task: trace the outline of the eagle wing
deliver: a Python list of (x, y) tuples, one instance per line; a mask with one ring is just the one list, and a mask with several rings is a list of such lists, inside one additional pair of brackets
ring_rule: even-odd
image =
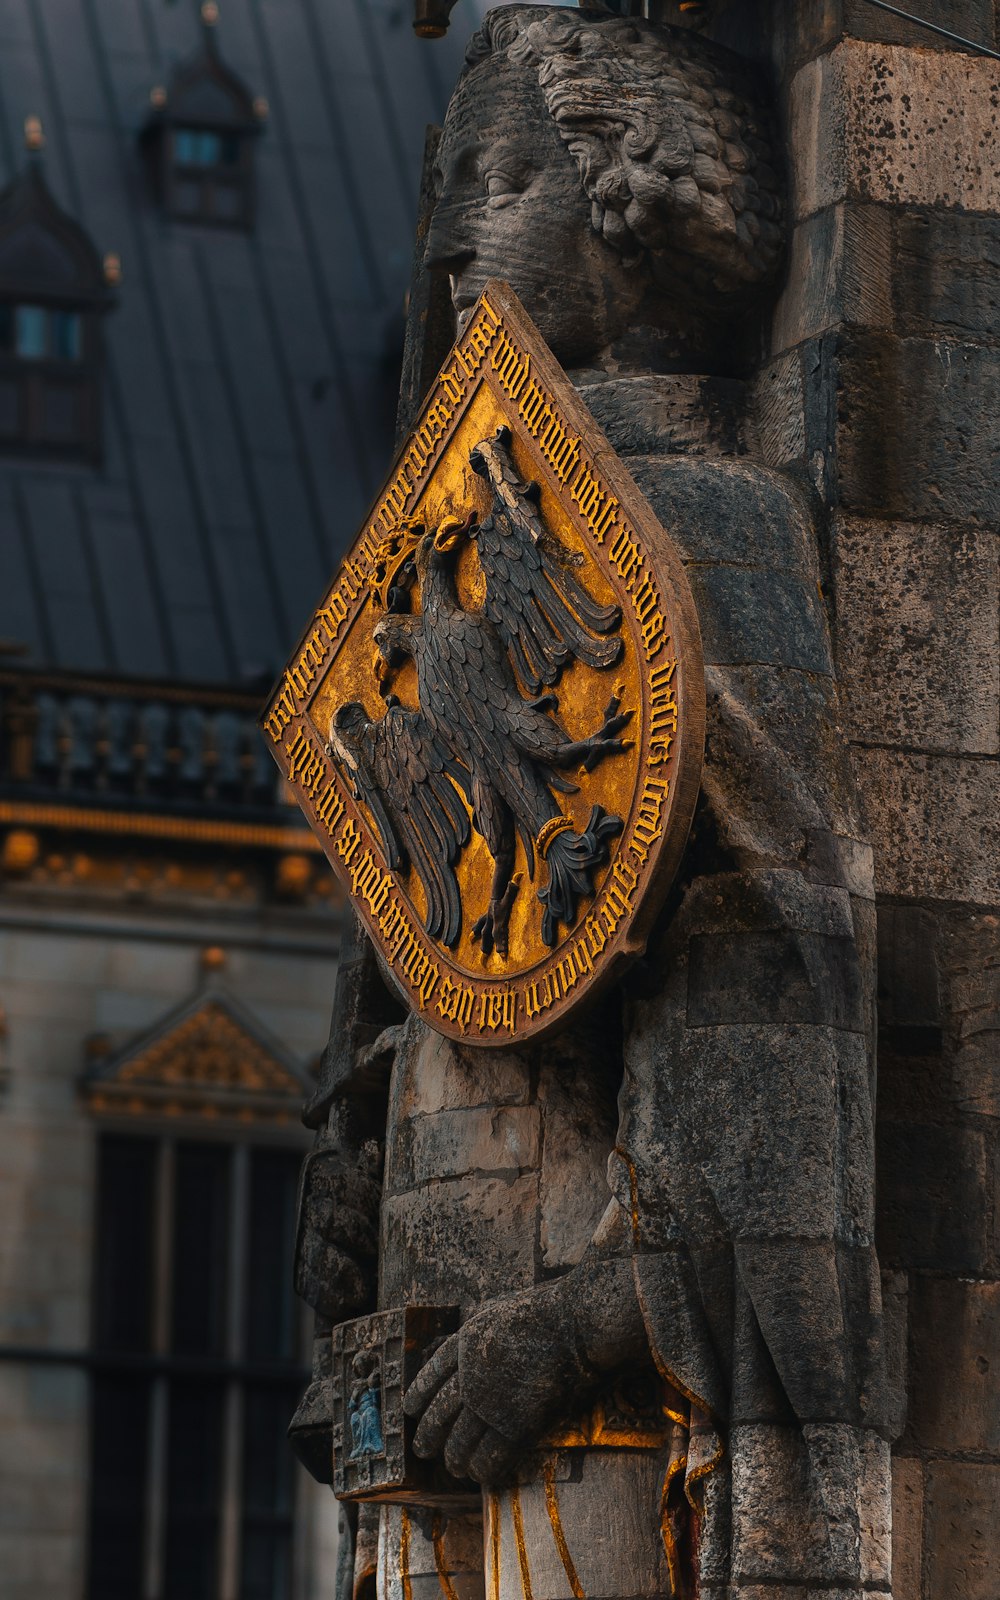
[(420, 712), (395, 704), (378, 720), (368, 723), (353, 749), (356, 765), (350, 773), (358, 798), (364, 803), (378, 830), (387, 864), (400, 873), (412, 866), (423, 887), (426, 904), (425, 925), (428, 934), (453, 949), (461, 935), (461, 898), (455, 870), (462, 849), (470, 837), (469, 817), (459, 791), (469, 793), (469, 777)]
[(539, 513), (537, 488), (521, 479), (509, 455), (509, 430), (502, 428), (494, 439), (484, 440), (470, 454), (473, 468), (490, 482), (494, 493), (491, 512), (474, 533), (486, 587), (484, 611), (499, 633), (516, 672), (532, 696), (557, 682), (564, 667), (574, 659), (594, 668), (607, 668), (619, 660), (623, 644), (614, 632), (622, 620), (619, 606), (599, 604), (571, 572), (574, 558), (544, 527)]

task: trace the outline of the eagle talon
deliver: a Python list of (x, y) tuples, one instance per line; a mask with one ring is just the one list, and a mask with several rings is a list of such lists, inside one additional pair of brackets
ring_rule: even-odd
[(502, 896), (491, 900), (487, 911), (477, 920), (472, 929), (472, 938), (481, 944), (482, 955), (484, 959), (494, 952), (503, 957), (508, 955), (508, 929), (510, 913), (519, 888), (520, 876), (512, 878)]
[(633, 718), (632, 710), (619, 712), (620, 700), (616, 693), (611, 699), (605, 712), (603, 724), (588, 739), (573, 747), (574, 751), (579, 753), (580, 763), (586, 772), (592, 772), (606, 756), (618, 754), (632, 747), (632, 741), (621, 741), (617, 736)]
[(607, 740), (602, 740), (591, 750), (582, 763), (585, 771), (589, 772), (593, 771), (604, 757), (608, 755), (623, 753), (629, 749), (633, 748), (633, 741), (629, 740), (623, 741), (615, 738)]

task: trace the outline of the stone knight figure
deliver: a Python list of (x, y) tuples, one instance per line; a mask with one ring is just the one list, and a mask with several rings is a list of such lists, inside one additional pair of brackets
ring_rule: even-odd
[(472, 42), (439, 145), (427, 266), (448, 277), (459, 328), (489, 277), (510, 283), (682, 552), (697, 604), (707, 667), (707, 744), (699, 808), (679, 879), (638, 969), (594, 1011), (545, 1044), (490, 1051), (448, 1043), (413, 1016), (395, 1021), (368, 954), (346, 962), (303, 1192), (297, 1280), (327, 1327), (378, 1307), (458, 1305), (463, 1325), (430, 1356), (406, 1395), (418, 1454), (440, 1461), (457, 1486), (451, 1508), (363, 1507), (348, 1593), (376, 1576), (380, 1600), (410, 1600), (414, 1589), (494, 1600), (722, 1596), (888, 1590), (888, 1424), (879, 1275), (873, 1240), (873, 870), (842, 741), (817, 535), (808, 489), (761, 461), (751, 396), (756, 343), (783, 257), (782, 162), (761, 94), (738, 59), (689, 33), (596, 12), (532, 5), (493, 10)]

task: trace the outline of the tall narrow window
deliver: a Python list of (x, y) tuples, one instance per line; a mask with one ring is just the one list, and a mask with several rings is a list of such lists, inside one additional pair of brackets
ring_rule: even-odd
[(105, 1600), (135, 1600), (143, 1568), (143, 1530), (151, 1400), (151, 1374), (130, 1369), (122, 1358), (147, 1356), (152, 1347), (152, 1271), (157, 1145), (153, 1140), (108, 1137), (102, 1141), (97, 1186), (94, 1341), (97, 1353), (109, 1362), (96, 1367), (92, 1385), (92, 1487), (90, 1541), (90, 1593)]
[(86, 1600), (292, 1600), (295, 1469), (285, 1435), (303, 1380), (300, 1320), (292, 1289), (291, 1256), (300, 1151), (292, 1148), (258, 1147), (201, 1138), (157, 1139), (107, 1133), (99, 1141), (92, 1404), (91, 1512)]

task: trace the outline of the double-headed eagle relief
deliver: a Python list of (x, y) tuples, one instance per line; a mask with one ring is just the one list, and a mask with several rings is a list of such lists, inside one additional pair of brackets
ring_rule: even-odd
[(544, 1031), (640, 951), (684, 845), (700, 771), (704, 705), (698, 632), (689, 591), (674, 549), (506, 286), (490, 284), (441, 373), (374, 509), (273, 695), (263, 722), (275, 754), (398, 987), (431, 1025), (450, 1035), (496, 1044)]
[[(521, 885), (515, 866), (520, 843), (526, 878), (537, 885), (542, 941), (554, 947), (561, 927), (572, 928), (582, 902), (593, 896), (595, 871), (607, 864), (609, 843), (622, 831), (622, 817), (595, 803), (580, 830), (560, 802), (579, 791), (570, 774), (579, 767), (589, 772), (627, 747), (621, 736), (633, 715), (612, 692), (600, 725), (584, 738), (573, 738), (561, 721), (555, 687), (569, 663), (607, 672), (622, 659), (620, 606), (596, 602), (573, 571), (583, 563), (546, 530), (539, 511), (539, 484), (521, 480), (509, 454), (510, 429), (503, 425), (495, 438), (479, 442), (469, 456), (474, 470), (489, 481), (493, 499), (488, 517), (447, 515), (436, 528), (410, 521), (386, 539), (373, 573), (373, 599), (387, 603), (387, 614), (373, 627), (376, 663), (388, 710), (374, 721), (356, 699), (337, 708), (330, 722), (329, 745), (372, 817), (391, 867), (418, 874), (426, 900), (425, 929), (450, 949), (459, 944), (464, 910), (456, 868), (473, 827), (486, 843), (494, 864), (488, 902), (471, 926), (484, 958), (509, 955), (509, 913)], [(485, 595), (481, 607), (466, 609), (455, 582), (458, 556), (465, 544), (474, 545)], [(415, 664), (418, 706), (409, 710), (388, 690), (394, 669), (408, 659)]]

